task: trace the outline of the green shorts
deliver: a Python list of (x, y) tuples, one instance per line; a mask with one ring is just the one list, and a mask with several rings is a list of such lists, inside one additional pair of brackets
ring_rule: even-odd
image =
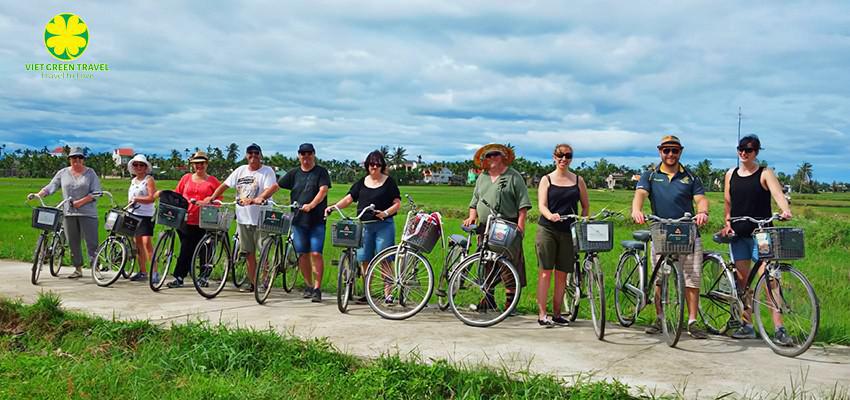
[(260, 231), (256, 225), (251, 225), (237, 224), (239, 236), (239, 250), (244, 253), (251, 254), (256, 254), (257, 251), (261, 249), (262, 243), (268, 238), (268, 234)]
[(571, 233), (569, 232), (562, 232), (538, 225), (535, 242), (536, 252), (538, 259), (538, 264), (540, 269), (549, 270), (556, 269), (554, 270), (570, 273), (574, 271), (574, 265), (576, 258)]

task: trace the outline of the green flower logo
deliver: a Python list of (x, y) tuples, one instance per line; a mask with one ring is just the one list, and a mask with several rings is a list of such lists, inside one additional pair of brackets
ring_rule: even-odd
[(47, 50), (53, 57), (62, 61), (70, 61), (75, 59), (82, 55), (88, 44), (89, 35), (87, 26), (77, 15), (69, 13), (63, 13), (55, 16), (48, 22), (45, 28), (44, 39)]

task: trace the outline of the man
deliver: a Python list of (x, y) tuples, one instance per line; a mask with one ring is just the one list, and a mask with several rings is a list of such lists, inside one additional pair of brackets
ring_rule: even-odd
[[(695, 215), (696, 226), (703, 226), (708, 220), (708, 210), (709, 206), (701, 181), (679, 163), (683, 148), (679, 139), (671, 134), (663, 137), (658, 147), (661, 162), (657, 168), (643, 173), (637, 185), (632, 206), (632, 217), (636, 223), (643, 224), (646, 220), (642, 210), (645, 199), (650, 198), (652, 213), (660, 218), (681, 218), (686, 212)], [(696, 320), (698, 309), (702, 252), (701, 240), (697, 231), (693, 254), (680, 257), (682, 271), (685, 282), (685, 296), (689, 315), (687, 327), (689, 335), (695, 339), (706, 339), (707, 335), (697, 324)], [(654, 323), (646, 329), (646, 333), (655, 334), (661, 332), (661, 311), (660, 292), (656, 286), (655, 301), (657, 315)], [(694, 212), (694, 201), (697, 205), (697, 213)]]
[(240, 166), (234, 170), (212, 195), (206, 198), (203, 202), (208, 203), (213, 199), (217, 198), (230, 187), (235, 188), (237, 205), (236, 210), (237, 222), (240, 239), (240, 250), (245, 253), (250, 283), (239, 289), (253, 293), (256, 268), (256, 253), (261, 247), (261, 242), (267, 237), (258, 230), (261, 207), (254, 202), (263, 191), (275, 184), (276, 176), (272, 168), (262, 164), (262, 153), (259, 145), (253, 143), (246, 148), (246, 158), (249, 164)]
[(306, 286), (303, 297), (312, 299), (312, 302), (321, 302), (321, 285), (324, 267), (322, 255), (326, 228), (326, 222), (324, 218), (324, 211), (327, 207), (327, 194), (331, 184), (329, 173), (324, 167), (316, 165), (315, 148), (311, 143), (302, 143), (298, 149), (299, 166), (289, 171), (275, 184), (266, 189), (255, 202), (260, 203), (272, 195), (281, 188), (290, 190), (291, 200), (303, 206), (295, 216), (292, 225), (292, 234), (295, 250), (299, 257), (299, 267), (305, 280)]

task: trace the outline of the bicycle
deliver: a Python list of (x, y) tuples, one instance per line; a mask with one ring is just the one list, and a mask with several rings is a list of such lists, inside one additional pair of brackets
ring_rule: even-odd
[(476, 223), (469, 226), (461, 226), (462, 231), (466, 233), (466, 236), (458, 234), (453, 234), (449, 236), (448, 243), (448, 249), (444, 258), (443, 266), (438, 279), (434, 294), (437, 296), (438, 306), (441, 311), (445, 311), (449, 309), (448, 293), (448, 283), (454, 270), (461, 260), (467, 257), (472, 243), (472, 237), (477, 228)]
[(357, 288), (357, 278), (363, 275), (356, 259), (356, 249), (361, 248), (364, 225), (360, 220), (366, 212), (372, 212), (376, 209), (374, 203), (365, 208), (353, 219), (345, 215), (340, 208), (334, 205), (333, 208), (342, 216), (339, 221), (331, 225), (331, 239), (333, 247), (343, 247), (338, 264), (337, 291), (337, 302), (338, 310), (342, 313), (346, 313), (351, 298), (355, 297), (355, 292), (365, 295), (365, 287)]
[(393, 320), (401, 320), (409, 318), (421, 311), (427, 305), (434, 288), (434, 276), (430, 261), (423, 255), (430, 252), (442, 236), (442, 220), (439, 213), (428, 214), (418, 208), (412, 198), (406, 194), (409, 207), (400, 244), (388, 247), (380, 252), (370, 261), (366, 273), (365, 285), (367, 294), (366, 299), (371, 309), (381, 317)]
[[(512, 252), (518, 240), (523, 240), (517, 224), (503, 219), (485, 200), (481, 202), (491, 210), (487, 219), (484, 234), (480, 240), (480, 250), (462, 259), (454, 269), (450, 277), (447, 291), (449, 306), (456, 317), (469, 326), (486, 327), (494, 325), (505, 319), (516, 307), (521, 295), (521, 289), (519, 273), (507, 256), (515, 256)], [(511, 296), (510, 288), (515, 289)]]
[[(200, 210), (199, 227), (206, 230), (206, 232), (196, 247), (193, 253), (190, 271), (195, 289), (202, 296), (209, 299), (216, 297), (223, 289), (233, 263), (231, 244), (228, 238), (228, 232), (235, 216), (235, 210), (228, 206), (234, 206), (236, 202), (222, 202), (218, 200), (214, 200), (211, 205), (202, 205)], [(232, 273), (235, 285), (235, 274)]]
[(574, 214), (560, 216), (561, 221), (576, 219), (571, 226), (574, 244), (576, 251), (585, 253), (583, 261), (576, 259), (574, 272), (569, 275), (564, 295), (564, 306), (569, 308), (569, 319), (571, 323), (577, 319), (581, 298), (589, 298), (591, 317), (596, 335), (599, 340), (603, 340), (605, 332), (606, 310), (606, 302), (603, 271), (600, 264), (598, 253), (613, 250), (613, 223), (604, 219), (621, 214), (603, 210), (592, 217), (584, 217)]
[[(782, 220), (778, 213), (767, 219), (757, 219), (749, 217), (733, 217), (730, 222), (748, 221), (756, 224), (757, 228), (753, 233), (759, 246), (759, 260), (750, 271), (744, 286), (739, 288), (736, 277), (738, 272), (733, 261), (727, 262), (721, 253), (710, 251), (703, 251), (703, 275), (700, 293), (701, 300), (699, 316), (711, 333), (723, 334), (730, 328), (737, 328), (743, 323), (746, 310), (752, 312), (754, 321), (762, 338), (775, 353), (785, 356), (794, 357), (803, 353), (810, 347), (817, 334), (820, 312), (818, 299), (811, 284), (803, 273), (784, 261), (804, 258), (803, 230), (794, 228), (782, 228), (766, 227), (773, 221)], [(785, 328), (792, 342), (783, 344), (774, 337), (780, 327)], [(716, 243), (727, 244), (735, 237), (716, 234), (713, 239)], [(755, 290), (750, 289), (755, 281)]]
[(287, 294), (294, 286), (294, 278), (291, 286), (287, 286), (287, 275), (294, 272), (296, 277), (299, 270), (298, 265), (298, 259), (291, 234), (292, 215), (276, 209), (288, 209), (298, 211), (300, 207), (298, 203), (294, 202), (290, 205), (278, 206), (273, 200), (269, 199), (265, 203), (270, 205), (261, 211), (258, 229), (269, 234), (268, 238), (263, 243), (255, 275), (256, 286), (254, 291), (255, 299), (258, 304), (264, 304), (268, 297), (278, 272), (282, 272), (282, 285)]
[(94, 263), (91, 269), (92, 278), (98, 286), (107, 287), (113, 284), (120, 277), (129, 278), (136, 268), (136, 257), (137, 251), (133, 240), (131, 239), (134, 235), (140, 222), (141, 218), (130, 213), (129, 210), (133, 208), (135, 204), (131, 202), (121, 208), (117, 206), (111, 193), (107, 191), (92, 193), (93, 197), (101, 197), (105, 195), (109, 197), (111, 207), (105, 215), (104, 229), (109, 233), (105, 240), (100, 243), (96, 251)]
[(29, 199), (38, 198), (41, 204), (39, 207), (32, 207), (32, 214), (31, 223), (32, 227), (41, 231), (35, 248), (31, 273), (31, 284), (37, 285), (41, 270), (45, 262), (49, 263), (49, 269), (52, 276), (58, 276), (67, 246), (64, 230), (62, 206), (67, 202), (73, 201), (68, 197), (55, 206), (51, 207), (45, 204), (42, 197), (37, 194), (30, 195), (25, 203), (29, 206)]
[[(660, 294), (661, 316), (655, 316), (663, 320), (662, 329), (668, 346), (675, 347), (681, 335), (684, 318), (684, 277), (679, 266), (679, 256), (692, 253), (695, 244), (696, 226), (690, 213), (686, 213), (683, 217), (676, 219), (666, 219), (651, 215), (646, 216), (648, 220), (654, 221), (649, 230), (633, 231), (634, 240), (621, 241), (624, 251), (620, 257), (615, 275), (615, 287), (614, 296), (616, 313), (621, 326), (627, 327), (632, 325), (643, 308), (654, 301), (653, 293)], [(647, 245), (650, 241), (653, 254), (658, 254), (659, 258), (655, 263), (651, 276), (647, 281), (647, 275), (650, 256)]]

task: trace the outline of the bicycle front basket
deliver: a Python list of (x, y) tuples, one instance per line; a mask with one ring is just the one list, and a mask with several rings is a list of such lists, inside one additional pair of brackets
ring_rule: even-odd
[(234, 218), (234, 211), (230, 209), (213, 205), (206, 205), (201, 207), (199, 222), (199, 227), (206, 230), (223, 231), (228, 231)]
[(609, 221), (592, 221), (588, 222), (577, 222), (573, 223), (571, 229), (576, 249), (581, 252), (606, 252), (613, 249), (613, 223)]
[(133, 215), (126, 211), (117, 209), (111, 209), (106, 213), (104, 226), (105, 230), (124, 236), (134, 236), (142, 220), (140, 217)]
[(284, 235), (288, 234), (291, 226), (292, 219), (292, 215), (288, 213), (270, 208), (263, 208), (261, 211), (258, 229), (263, 232)]
[(488, 230), (485, 234), (487, 237), (487, 248), (497, 253), (506, 254), (513, 258), (518, 255), (514, 253), (522, 239), (517, 224), (503, 219), (493, 219), (488, 228)]
[(759, 258), (765, 259), (784, 260), (793, 260), (805, 258), (804, 232), (801, 228), (779, 227), (769, 227), (758, 231), (754, 234), (756, 242), (758, 248)]
[(49, 207), (38, 207), (32, 210), (32, 227), (37, 229), (49, 231), (57, 231), (61, 228), (63, 214), (60, 209)]
[(656, 222), (651, 225), (652, 247), (654, 252), (661, 255), (672, 254), (689, 254), (693, 253), (695, 242), (696, 227), (693, 222), (671, 223), (664, 223)]
[(440, 237), (441, 233), (440, 221), (436, 214), (416, 213), (409, 221), (403, 232), (402, 240), (407, 243), (419, 249), (425, 253), (428, 253), (432, 251)]
[(156, 222), (157, 224), (180, 230), (185, 228), (186, 222), (187, 210), (183, 208), (178, 207), (160, 202), (156, 215)]
[(361, 222), (352, 220), (341, 220), (331, 225), (331, 239), (333, 247), (358, 248), (362, 245), (363, 224)]

